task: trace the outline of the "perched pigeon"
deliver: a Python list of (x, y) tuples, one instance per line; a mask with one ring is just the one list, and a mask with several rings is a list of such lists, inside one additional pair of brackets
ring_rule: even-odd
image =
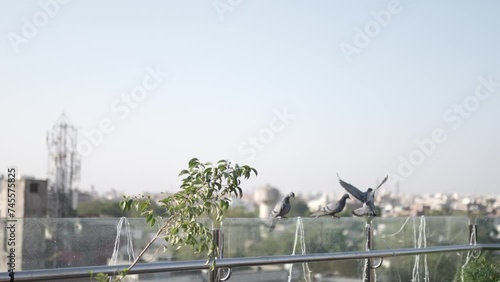
[(346, 202), (347, 199), (351, 199), (347, 193), (342, 196), (340, 200), (336, 202), (332, 202), (326, 206), (317, 211), (310, 215), (317, 217), (330, 215), (334, 218), (339, 218), (336, 214), (341, 212), (344, 209)]
[(343, 181), (337, 174), (340, 183), (342, 187), (343, 187), (352, 195), (357, 199), (363, 203), (363, 207), (362, 207), (351, 212), (357, 216), (362, 216), (366, 215), (371, 216), (376, 216), (374, 204), (374, 200), (375, 192), (387, 181), (388, 177), (387, 175), (378, 186), (374, 189), (368, 188), (366, 192), (361, 192), (359, 189), (348, 183)]
[(288, 194), (279, 201), (271, 212), (270, 217), (271, 221), (270, 231), (272, 231), (275, 227), (276, 223), (275, 219), (280, 218), (286, 218), (285, 216), (288, 214), (291, 208), (290, 199), (292, 196), (294, 199), (295, 195), (293, 192), (291, 192)]

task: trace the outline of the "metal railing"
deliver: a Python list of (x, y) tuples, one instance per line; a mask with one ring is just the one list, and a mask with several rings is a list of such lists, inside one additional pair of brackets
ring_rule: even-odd
[[(224, 258), (217, 260), (215, 271), (226, 268), (297, 263), (346, 260), (371, 259), (426, 254), (446, 252), (456, 252), (492, 250), (500, 250), (500, 244), (477, 244), (475, 245), (460, 245), (440, 246), (421, 248), (411, 248), (345, 252), (313, 254), (289, 255), (258, 257), (232, 258)], [(118, 265), (113, 266), (97, 266), (34, 270), (26, 270), (15, 273), (15, 278), (13, 281), (7, 272), (0, 273), (0, 282), (17, 281), (27, 281), (50, 280), (84, 278), (89, 277), (94, 273), (103, 273), (111, 275), (116, 274), (118, 270), (126, 268), (128, 265)], [(137, 264), (128, 274), (138, 274), (164, 272), (195, 270), (208, 270), (210, 266), (206, 264), (206, 260), (193, 260), (189, 261), (145, 263)], [(213, 276), (213, 271), (208, 273)]]

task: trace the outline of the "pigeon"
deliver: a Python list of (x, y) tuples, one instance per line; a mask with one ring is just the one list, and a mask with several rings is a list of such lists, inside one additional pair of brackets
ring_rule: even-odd
[(336, 214), (341, 212), (344, 209), (346, 202), (347, 199), (350, 199), (350, 197), (346, 192), (341, 198), (340, 200), (336, 202), (332, 202), (326, 206), (317, 211), (310, 215), (316, 217), (331, 215), (334, 218), (339, 218)]
[(270, 217), (271, 222), (270, 231), (272, 231), (275, 227), (276, 223), (275, 219), (280, 218), (286, 218), (285, 216), (288, 214), (291, 208), (290, 200), (291, 196), (293, 199), (296, 195), (292, 192), (288, 194), (279, 201), (271, 212)]
[(337, 174), (340, 184), (344, 188), (352, 195), (357, 199), (363, 203), (363, 207), (362, 207), (351, 212), (357, 216), (366, 216), (364, 215), (372, 216), (376, 216), (374, 204), (374, 200), (375, 192), (387, 181), (388, 177), (387, 175), (378, 186), (374, 189), (368, 188), (366, 192), (359, 191), (359, 189), (348, 183), (343, 181)]

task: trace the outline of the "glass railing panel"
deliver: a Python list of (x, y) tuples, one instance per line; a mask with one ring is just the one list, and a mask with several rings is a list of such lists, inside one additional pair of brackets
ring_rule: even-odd
[(201, 282), (208, 281), (208, 271), (204, 270), (194, 270), (190, 271), (178, 271), (158, 273), (153, 273), (137, 275), (137, 281), (144, 282), (166, 282), (164, 281), (173, 282), (193, 282), (197, 281)]
[[(303, 218), (304, 226), (306, 253), (330, 253), (341, 252), (364, 251), (364, 230), (365, 222), (363, 218), (347, 217), (343, 217), (339, 219), (335, 219), (330, 217), (323, 217), (319, 218)], [(338, 260), (324, 262), (310, 263), (307, 265), (311, 271), (310, 275), (317, 281), (360, 281), (362, 277), (363, 260)], [(294, 266), (297, 274), (294, 281), (309, 281), (311, 280), (304, 280), (308, 271), (299, 264)], [(297, 252), (301, 249), (297, 247)]]
[[(112, 256), (115, 247), (119, 218), (70, 218), (54, 219), (46, 218), (40, 219), (26, 218), (15, 221), (16, 260), (16, 270), (43, 269), (86, 266), (108, 265)], [(116, 264), (128, 264), (129, 258), (127, 248), (128, 238), (130, 238), (136, 255), (144, 248), (158, 230), (158, 226), (150, 227), (143, 218), (128, 218), (130, 228), (128, 237), (126, 224), (122, 225)], [(198, 259), (203, 258), (202, 254), (194, 254), (188, 247), (177, 250), (171, 248), (167, 253), (163, 252), (164, 240), (158, 239), (151, 246), (139, 262), (168, 261)], [(6, 227), (0, 235), (0, 242), (5, 242), (0, 248), (9, 254), (8, 240), (3, 240), (11, 235)], [(8, 270), (7, 262), (9, 258), (3, 255), (0, 259), (0, 271), (4, 272)], [(1, 218), (0, 222), (1, 226), (8, 226), (14, 223)], [(210, 229), (213, 223), (208, 219), (202, 219)]]
[[(224, 233), (224, 258), (303, 254), (310, 254), (365, 251), (365, 218), (344, 217), (339, 219), (325, 218), (292, 218), (277, 221), (274, 230), (270, 230), (268, 220), (253, 218), (225, 218), (221, 227)], [(16, 270), (42, 269), (87, 266), (108, 265), (115, 246), (119, 218), (86, 218), (40, 219), (26, 218), (15, 221)], [(390, 249), (469, 244), (469, 220), (465, 217), (417, 217), (413, 218), (375, 218), (371, 221), (373, 249)], [(282, 281), (291, 275), (292, 281), (359, 281), (363, 276), (365, 259), (336, 261), (233, 268), (233, 282), (236, 276), (241, 281), (262, 281), (266, 276), (269, 281)], [(432, 281), (450, 281), (465, 262), (468, 252), (449, 252), (415, 256), (402, 256), (385, 258), (380, 268), (372, 272), (379, 281), (407, 281), (428, 278)], [(150, 248), (140, 262), (148, 262), (204, 259), (204, 254), (194, 254), (190, 247), (163, 252), (164, 241), (160, 238)], [(128, 220), (130, 227), (130, 236), (136, 256), (155, 234), (158, 227), (149, 227), (143, 218), (132, 218)], [(491, 217), (478, 217), (476, 221), (478, 227), (477, 236), (478, 243), (500, 243), (500, 219)], [(160, 281), (166, 277), (171, 281), (202, 281), (208, 277), (206, 271), (147, 274), (140, 276), (141, 281)], [(122, 225), (117, 264), (128, 264), (126, 225)], [(10, 222), (0, 218), (0, 224), (7, 227), (0, 234), (2, 253), (9, 254)], [(0, 261), (0, 272), (7, 271), (8, 256), (1, 256)], [(204, 219), (205, 225), (211, 229), (213, 223), (208, 219)], [(492, 252), (488, 259), (498, 256), (498, 251)], [(375, 258), (371, 264), (375, 264), (379, 261)]]
[[(206, 271), (197, 270), (195, 271), (180, 271), (157, 273), (152, 273), (136, 275), (129, 275), (122, 281), (125, 282), (166, 282), (164, 281), (173, 282), (201, 282), (208, 281), (208, 275)], [(96, 281), (95, 279), (91, 280), (88, 278), (73, 278), (71, 279), (67, 278), (60, 280), (36, 280), (39, 282), (55, 282), (59, 281), (70, 282), (85, 282)]]
[[(274, 230), (270, 230), (271, 221), (264, 219), (236, 218), (224, 219), (222, 226), (225, 238), (224, 257), (244, 257), (280, 255), (326, 253), (357, 251), (364, 250), (363, 235), (365, 223), (363, 219), (357, 218), (344, 218), (336, 219), (323, 217), (325, 218), (291, 218), (284, 220), (277, 220)], [(279, 277), (281, 273), (286, 273), (287, 277), (291, 267), (292, 269), (292, 277), (297, 277), (292, 281), (301, 281), (307, 274), (318, 279), (322, 277), (351, 278), (360, 277), (363, 262), (356, 260), (347, 260), (345, 261), (337, 261), (297, 264), (293, 265), (285, 265), (254, 267), (241, 270), (247, 275), (252, 271), (254, 275), (267, 272), (271, 275)]]
[[(372, 222), (373, 230), (373, 249), (387, 249), (410, 248), (450, 245), (459, 245), (468, 244), (468, 218), (464, 217), (416, 217), (412, 218), (374, 218)], [(423, 278), (428, 278), (432, 281), (452, 281), (455, 273), (462, 263), (466, 253), (449, 252), (443, 253), (414, 256), (402, 256), (386, 258), (380, 268), (375, 271), (378, 279), (381, 281), (430, 281)], [(374, 263), (378, 263), (378, 258)]]
[[(279, 265), (272, 265), (268, 266), (242, 267), (233, 268), (231, 278), (227, 281), (252, 282), (256, 281), (277, 282), (288, 281), (288, 270), (285, 266)], [(295, 279), (294, 279), (291, 281), (300, 281)]]
[(477, 243), (500, 243), (500, 217), (486, 216), (476, 217), (477, 233)]

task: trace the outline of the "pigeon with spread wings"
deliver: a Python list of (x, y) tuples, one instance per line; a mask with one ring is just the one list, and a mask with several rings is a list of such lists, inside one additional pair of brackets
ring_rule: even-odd
[(369, 188), (364, 192), (363, 192), (354, 186), (342, 180), (337, 174), (340, 183), (343, 188), (353, 196), (357, 199), (363, 203), (363, 207), (362, 207), (351, 212), (357, 216), (366, 216), (364, 215), (372, 216), (376, 216), (374, 201), (375, 192), (387, 181), (388, 177), (387, 175), (382, 181), (375, 189)]

